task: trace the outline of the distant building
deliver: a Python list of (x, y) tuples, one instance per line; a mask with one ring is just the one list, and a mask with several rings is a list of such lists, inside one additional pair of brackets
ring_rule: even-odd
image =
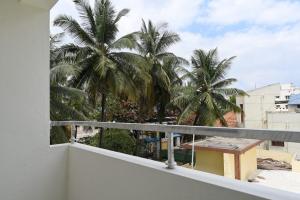
[[(196, 161), (195, 164), (194, 169), (227, 177), (240, 180), (248, 181), (248, 179), (252, 174), (256, 172), (257, 168), (257, 159), (256, 146), (262, 142), (258, 140), (235, 138), (211, 137), (204, 140), (194, 142), (195, 154)], [(184, 148), (192, 149), (192, 143), (188, 143), (183, 145)]]
[(300, 94), (300, 88), (298, 87), (293, 86), (293, 84), (280, 84), (280, 90), (279, 95), (275, 96), (275, 107), (276, 111), (289, 111), (289, 101), (291, 97), (297, 94)]
[[(242, 113), (237, 113), (237, 119), (239, 127), (258, 129), (288, 130), (300, 131), (300, 88), (296, 87), (291, 84), (273, 84), (267, 86), (255, 89), (247, 92), (249, 96), (243, 96), (237, 97), (236, 103), (242, 109)], [(277, 141), (268, 141), (264, 143), (264, 148), (267, 149), (281, 150), (287, 152), (300, 154), (300, 144), (296, 143), (285, 142)]]
[(300, 113), (300, 94), (296, 94), (291, 96), (289, 101), (288, 104), (289, 111), (292, 112)]

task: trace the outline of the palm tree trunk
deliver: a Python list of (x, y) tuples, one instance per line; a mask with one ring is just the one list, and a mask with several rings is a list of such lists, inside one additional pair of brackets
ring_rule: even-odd
[[(101, 107), (101, 114), (100, 121), (103, 122), (105, 121), (105, 116), (106, 100), (106, 95), (104, 94), (102, 94)], [(98, 147), (101, 147), (103, 142), (103, 138), (104, 128), (100, 128), (99, 133), (99, 142)]]
[[(194, 126), (198, 125), (203, 126), (203, 124), (197, 124), (200, 116), (200, 112), (198, 112), (197, 111), (196, 116), (194, 120), (193, 126)], [(202, 140), (206, 138), (206, 136), (198, 135), (196, 135), (195, 138), (195, 140)]]
[[(165, 118), (165, 109), (166, 111), (165, 107), (166, 108), (164, 104), (162, 103), (161, 102), (158, 110), (158, 118), (157, 116), (159, 124), (162, 124)], [(160, 132), (157, 135), (157, 136), (159, 139), (158, 143), (157, 141), (157, 146), (159, 149), (157, 151), (157, 160), (161, 160), (161, 154), (162, 138), (162, 134), (164, 133)]]
[(196, 126), (200, 116), (200, 115), (197, 111), (196, 116), (194, 120), (193, 125), (194, 126)]

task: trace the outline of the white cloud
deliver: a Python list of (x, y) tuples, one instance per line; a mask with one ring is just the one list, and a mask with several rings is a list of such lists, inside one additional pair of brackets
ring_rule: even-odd
[(300, 57), (300, 24), (292, 28), (286, 28), (278, 32), (274, 33), (273, 32), (255, 28), (245, 32), (231, 32), (221, 36), (210, 38), (212, 37), (205, 37), (200, 34), (185, 32), (181, 33), (183, 41), (174, 48), (174, 51), (181, 55), (186, 57), (193, 54), (192, 53), (195, 48), (200, 48), (208, 50), (213, 48), (218, 47), (220, 58), (228, 58), (232, 56), (237, 56), (233, 63), (232, 68), (229, 75), (238, 79), (239, 81), (238, 85), (247, 89), (268, 84), (276, 82), (294, 82), (299, 84), (300, 67), (299, 66), (298, 61)]
[[(300, 85), (299, 75), (300, 71), (299, 61), (300, 57), (300, 1), (282, 0), (213, 0), (209, 1), (208, 5), (204, 5), (205, 0), (154, 0), (150, 1), (142, 0), (112, 0), (117, 9), (128, 8), (131, 10), (128, 16), (122, 19), (119, 29), (121, 35), (140, 29), (141, 19), (151, 19), (155, 22), (168, 22), (171, 28), (180, 34), (182, 41), (172, 48), (175, 53), (181, 56), (189, 59), (194, 49), (209, 49), (218, 47), (221, 58), (237, 56), (229, 75), (238, 78), (239, 81), (238, 86), (248, 89), (266, 84), (277, 82), (293, 82)], [(51, 12), (51, 20), (60, 13), (64, 13), (72, 15), (76, 15), (76, 11), (71, 0), (61, 0)], [(188, 27), (193, 25), (193, 27), (201, 14), (201, 23), (205, 23), (214, 28), (216, 33), (212, 35), (201, 33), (201, 30), (194, 32), (190, 31)], [(236, 28), (223, 33), (219, 27), (236, 24), (243, 22), (249, 23), (247, 28), (241, 29)], [(57, 30), (52, 27), (52, 32)]]
[[(146, 20), (150, 19), (156, 23), (165, 22), (169, 23), (170, 27), (175, 30), (181, 29), (193, 23), (198, 16), (200, 7), (203, 0), (163, 0), (165, 1), (159, 0), (112, 0), (113, 4), (118, 11), (124, 8), (130, 8), (130, 13), (125, 17), (124, 17), (119, 25), (119, 28), (122, 33), (127, 33), (139, 30), (142, 22), (142, 18)], [(64, 13), (72, 15), (76, 15), (76, 11), (74, 6), (72, 0), (60, 0), (55, 7), (51, 10), (51, 21), (53, 21), (54, 17), (61, 13)], [(89, 0), (93, 6), (94, 0)]]
[(230, 25), (242, 22), (252, 23), (262, 25), (282, 25), (288, 23), (292, 23), (299, 22), (300, 18), (300, 1), (284, 0), (213, 0), (208, 3), (207, 8), (205, 12), (198, 20), (198, 22), (211, 24), (211, 23), (223, 26), (226, 25)]
[(163, 0), (165, 1), (159, 0), (124, 0), (113, 0), (113, 3), (116, 5), (118, 9), (127, 8), (131, 10), (128, 17), (124, 18), (124, 23), (121, 24), (120, 29), (125, 27), (128, 31), (133, 31), (139, 29), (141, 22), (142, 17), (146, 20), (150, 19), (155, 22), (168, 22), (172, 29), (178, 30), (187, 26), (193, 23), (195, 18), (197, 18), (201, 4), (204, 0)]

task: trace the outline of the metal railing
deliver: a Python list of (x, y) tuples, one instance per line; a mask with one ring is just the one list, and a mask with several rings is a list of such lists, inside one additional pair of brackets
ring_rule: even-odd
[(177, 133), (193, 135), (212, 136), (216, 136), (232, 138), (243, 138), (248, 139), (267, 140), (300, 143), (300, 131), (286, 131), (274, 130), (256, 129), (234, 128), (215, 127), (195, 126), (173, 125), (150, 124), (128, 123), (102, 122), (86, 121), (51, 121), (51, 127), (58, 126), (71, 126), (71, 143), (76, 143), (76, 130), (78, 126), (85, 126), (99, 128), (110, 128), (115, 129), (136, 130), (142, 131), (161, 132), (165, 132), (168, 136), (168, 155), (167, 168), (172, 169), (176, 166), (174, 156), (173, 133)]

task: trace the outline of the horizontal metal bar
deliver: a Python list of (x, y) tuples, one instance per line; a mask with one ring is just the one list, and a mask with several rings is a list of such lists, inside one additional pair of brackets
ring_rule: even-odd
[(276, 141), (295, 142), (300, 143), (300, 131), (287, 131), (277, 130), (255, 129), (238, 128), (216, 127), (196, 126), (174, 125), (151, 124), (129, 123), (100, 122), (90, 121), (53, 121), (50, 126), (64, 126), (71, 125), (84, 126), (120, 129), (133, 130), (149, 131), (160, 132), (169, 132), (185, 134), (191, 134), (209, 136), (217, 136), (233, 138), (244, 138), (248, 139), (269, 140)]

